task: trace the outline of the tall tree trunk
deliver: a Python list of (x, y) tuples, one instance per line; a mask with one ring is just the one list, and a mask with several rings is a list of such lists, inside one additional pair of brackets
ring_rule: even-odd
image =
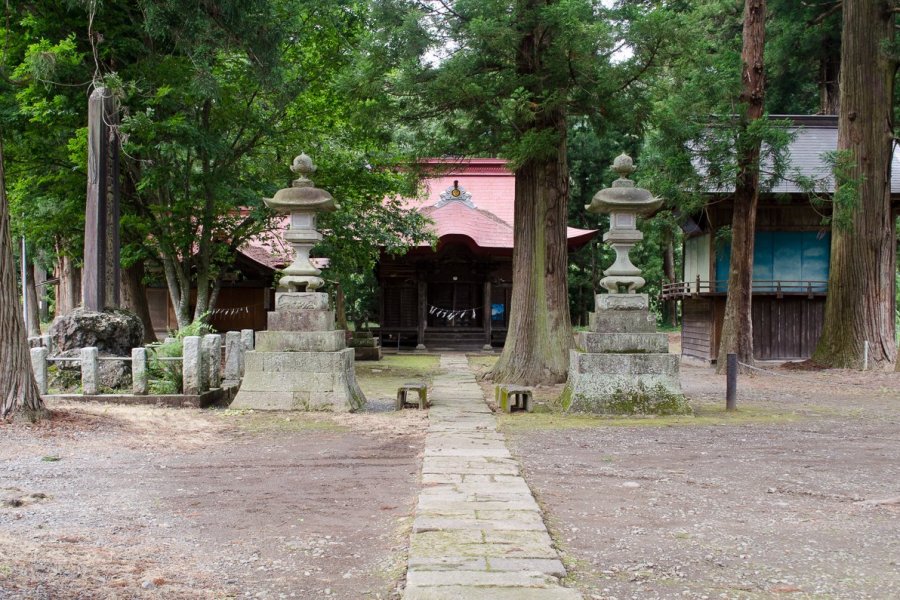
[(737, 148), (738, 173), (734, 196), (731, 249), (727, 295), (723, 327), (719, 345), (717, 372), (725, 371), (727, 354), (736, 352), (739, 362), (753, 365), (752, 302), (752, 281), (755, 225), (759, 193), (759, 172), (760, 140), (748, 132), (752, 123), (763, 116), (765, 84), (764, 73), (764, 57), (766, 0), (745, 0), (742, 57), (742, 90), (740, 100), (744, 110), (740, 117)]
[(75, 266), (71, 257), (61, 253), (57, 246), (57, 276), (59, 280), (56, 290), (55, 316), (62, 316), (70, 313), (81, 304), (81, 269)]
[(509, 327), (503, 350), (491, 374), (495, 381), (520, 383), (528, 385), (564, 382), (567, 376), (570, 348), (574, 345), (568, 300), (567, 269), (567, 231), (569, 179), (566, 153), (567, 117), (564, 105), (556, 97), (560, 90), (549, 93), (543, 87), (549, 68), (544, 60), (554, 41), (555, 32), (533, 19), (533, 15), (557, 3), (553, 0), (518, 0), (515, 8), (520, 24), (516, 63), (516, 73), (529, 83), (531, 114), (522, 121), (522, 129), (547, 143), (552, 139), (556, 147), (545, 148), (543, 153), (524, 160), (515, 173), (513, 274)]
[(890, 206), (890, 185), (893, 136), (893, 96), (896, 62), (888, 54), (894, 35), (895, 16), (890, 7), (894, 4), (879, 0), (844, 1), (841, 58), (838, 150), (850, 152), (853, 166), (849, 177), (858, 185), (858, 201), (852, 212), (850, 224), (845, 227), (835, 226), (832, 230), (829, 282), (825, 310), (825, 323), (813, 358), (816, 362), (833, 367), (858, 368), (862, 366), (865, 342), (869, 341), (869, 365), (884, 366), (895, 360), (893, 297), (895, 270), (895, 242)]
[[(176, 314), (176, 321), (179, 329), (185, 327), (191, 323), (190, 302), (190, 283), (177, 259), (170, 257), (166, 252), (161, 252), (161, 260), (170, 298)], [(186, 264), (185, 268), (190, 268)]]
[(33, 262), (27, 260), (26, 267), (26, 274), (27, 282), (26, 291), (28, 308), (27, 315), (28, 316), (27, 331), (28, 336), (38, 336), (41, 334), (40, 325), (40, 318), (38, 302), (38, 297), (35, 284), (35, 268)]
[(122, 270), (122, 299), (124, 307), (139, 317), (144, 327), (143, 342), (150, 343), (158, 341), (155, 334), (151, 318), (143, 280), (145, 272), (144, 264), (141, 260)]
[(513, 254), (513, 279), (509, 328), (503, 350), (492, 373), (494, 381), (515, 382), (529, 385), (565, 382), (568, 368), (568, 354), (573, 342), (567, 295), (567, 242), (566, 233), (568, 178), (565, 154), (565, 128), (560, 133), (563, 138), (557, 159), (549, 162), (528, 162), (516, 172), (515, 207), (515, 242)]
[[(674, 283), (676, 279), (675, 266), (675, 259), (673, 235), (671, 229), (666, 228), (664, 232), (664, 240), (665, 246), (664, 250), (663, 265), (664, 274), (667, 283)], [(665, 303), (665, 312), (664, 319), (670, 326), (674, 327), (677, 323), (677, 300), (667, 300)]]
[(18, 296), (16, 277), (16, 264), (13, 253), (9, 227), (9, 207), (5, 189), (2, 141), (0, 141), (0, 375), (0, 419), (7, 420), (17, 414), (34, 421), (45, 416), (46, 412), (35, 381), (31, 365), (30, 353)]

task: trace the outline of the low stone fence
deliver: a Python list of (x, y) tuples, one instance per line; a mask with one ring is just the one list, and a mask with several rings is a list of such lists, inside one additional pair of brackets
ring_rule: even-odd
[[(220, 334), (210, 334), (202, 336), (188, 336), (182, 339), (182, 357), (168, 357), (156, 356), (155, 361), (181, 361), (183, 396), (200, 396), (209, 391), (227, 386), (233, 386), (239, 383), (244, 371), (244, 353), (254, 348), (254, 330), (228, 331), (224, 337)], [(48, 372), (50, 363), (69, 362), (80, 362), (82, 396), (94, 396), (99, 394), (99, 361), (131, 362), (132, 384), (132, 396), (148, 396), (150, 387), (148, 364), (153, 348), (143, 347), (132, 348), (131, 357), (121, 356), (99, 356), (98, 347), (81, 348), (79, 357), (50, 357), (49, 336), (43, 336), (47, 338), (47, 343), (40, 337), (41, 345), (31, 348), (31, 362), (38, 388), (42, 395), (47, 395), (49, 386)]]

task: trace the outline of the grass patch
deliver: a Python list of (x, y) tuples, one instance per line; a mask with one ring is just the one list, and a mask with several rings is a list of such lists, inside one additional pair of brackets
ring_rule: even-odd
[(244, 431), (251, 433), (292, 432), (315, 431), (345, 432), (349, 431), (349, 427), (337, 424), (325, 417), (311, 413), (285, 413), (270, 411), (238, 410), (229, 409), (216, 412), (218, 416)]
[(430, 386), (436, 373), (440, 372), (440, 360), (438, 355), (418, 354), (401, 354), (397, 355), (387, 355), (380, 361), (355, 362), (355, 369), (357, 380), (365, 395), (370, 399), (396, 397), (397, 389), (400, 385), (412, 381), (422, 381)]
[(680, 415), (658, 416), (654, 415), (628, 416), (620, 416), (552, 413), (546, 414), (530, 413), (502, 414), (498, 415), (500, 427), (505, 431), (556, 430), (607, 427), (662, 427), (685, 426), (729, 426), (749, 424), (779, 424), (795, 422), (807, 417), (796, 412), (780, 411), (754, 407), (741, 408), (733, 412), (726, 412), (724, 407), (707, 406), (696, 407), (694, 415)]

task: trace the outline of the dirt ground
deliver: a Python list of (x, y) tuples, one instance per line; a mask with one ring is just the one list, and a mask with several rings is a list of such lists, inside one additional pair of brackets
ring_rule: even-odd
[(403, 574), (410, 519), (417, 493), (425, 416), (414, 411), (338, 416), (113, 406), (83, 404), (51, 406), (56, 417), (43, 425), (0, 425), (0, 599), (150, 598), (391, 598)]
[(524, 465), (527, 480), (544, 507), (550, 528), (564, 553), (571, 583), (592, 599), (699, 598), (900, 598), (900, 374), (841, 371), (800, 371), (782, 367), (769, 374), (739, 378), (739, 414), (723, 413), (725, 379), (707, 368), (682, 365), (682, 383), (697, 412), (697, 417), (610, 419), (572, 416), (514, 415), (501, 419), (512, 449)]

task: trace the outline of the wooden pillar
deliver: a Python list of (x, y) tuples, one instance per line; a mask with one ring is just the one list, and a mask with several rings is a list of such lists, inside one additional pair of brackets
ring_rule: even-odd
[(114, 126), (116, 115), (114, 99), (105, 87), (97, 87), (89, 98), (88, 123), (87, 191), (82, 294), (84, 307), (89, 310), (100, 311), (107, 307), (118, 307), (120, 302), (119, 272), (118, 139)]
[(418, 320), (417, 327), (417, 343), (416, 350), (426, 350), (425, 341), (425, 332), (427, 317), (427, 282), (420, 280), (417, 283)]
[(492, 346), (491, 341), (492, 337), (491, 326), (491, 300), (492, 296), (491, 283), (489, 279), (484, 281), (483, 304), (483, 317), (484, 343), (483, 350), (488, 351), (492, 351)]

